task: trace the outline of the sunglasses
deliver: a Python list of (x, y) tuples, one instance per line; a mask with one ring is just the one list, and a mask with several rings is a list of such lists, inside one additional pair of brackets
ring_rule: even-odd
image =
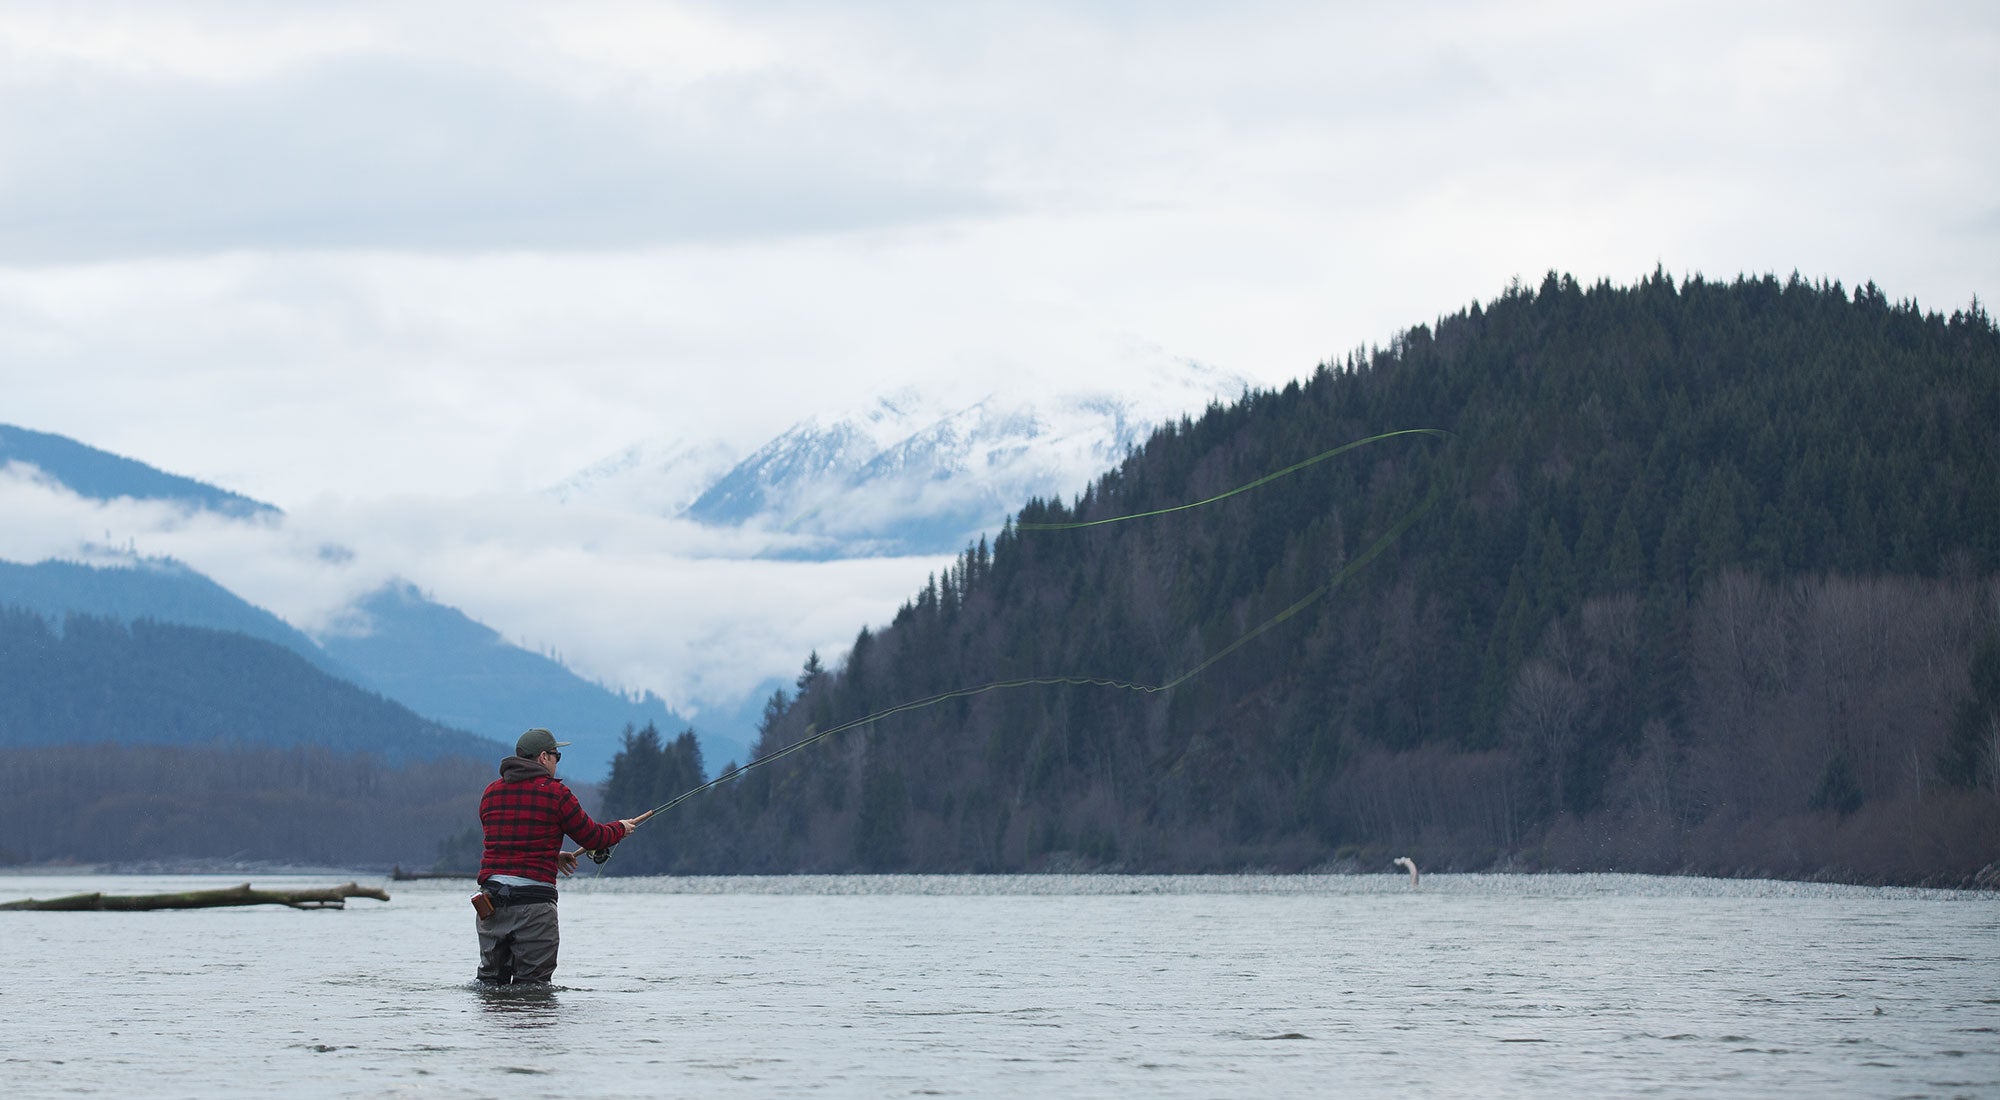
[(559, 762), (563, 755), (558, 751), (552, 750), (547, 750), (544, 754), (552, 757)]

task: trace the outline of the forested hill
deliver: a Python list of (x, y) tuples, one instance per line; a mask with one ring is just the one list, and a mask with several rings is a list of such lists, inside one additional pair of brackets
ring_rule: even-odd
[(345, 755), (369, 754), (393, 765), (450, 756), (492, 761), (507, 753), (500, 743), (423, 719), (399, 704), (338, 679), (277, 644), (231, 632), (141, 620), (130, 623), (72, 614), (58, 624), (22, 607), (0, 604), (0, 746), (11, 748), (86, 745), (162, 745), (282, 749), (310, 746)]
[[(1890, 301), (1880, 290), (1761, 278), (1725, 284), (1655, 275), (1632, 287), (1582, 286), (1555, 275), (1321, 368), (1310, 379), (1167, 428), (1075, 503), (1029, 502), (1020, 527), (1148, 512), (1215, 496), (1347, 442), (1403, 428), (1448, 430), (1381, 440), (1205, 507), (1081, 530), (1008, 530), (971, 551), (831, 671), (810, 661), (796, 692), (770, 701), (760, 752), (905, 701), (1018, 677), (1082, 675), (1162, 685), (1294, 607), (1407, 522), (1376, 559), (1180, 686), (1155, 694), (1095, 686), (1032, 686), (988, 691), (868, 724), (753, 772), (681, 808), (677, 839), (623, 852), (625, 870), (1011, 869), (1075, 865), (1176, 870), (1381, 864), (1397, 853), (1437, 867), (1558, 866), (1954, 881), (2000, 856), (2000, 335), (1978, 303), (1947, 317)], [(655, 740), (633, 745), (607, 791), (618, 814), (659, 800), (631, 777), (662, 771)]]

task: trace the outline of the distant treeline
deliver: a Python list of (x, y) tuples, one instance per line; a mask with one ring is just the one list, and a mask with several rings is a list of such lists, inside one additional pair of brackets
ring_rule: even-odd
[(373, 754), (338, 752), (316, 747), (104, 745), (17, 746), (8, 750), (10, 795), (0, 801), (0, 863), (211, 860), (261, 861), (339, 866), (428, 867), (439, 857), (439, 840), (476, 824), (479, 793), (495, 772), (493, 761), (444, 758), (389, 765)]
[[(769, 700), (758, 754), (913, 698), (1022, 676), (1088, 676), (1161, 684), (1291, 607), (1416, 511), (1418, 522), (1338, 588), (1172, 692), (1151, 696), (1088, 686), (994, 691), (881, 720), (754, 771), (686, 804), (621, 855), (623, 871), (1002, 870), (1060, 866), (1177, 870), (1381, 864), (1398, 853), (1441, 867), (1535, 866), (1960, 881), (2000, 855), (2000, 336), (1978, 303), (1945, 317), (1864, 288), (1762, 278), (1723, 284), (1655, 275), (1628, 289), (1550, 277), (1320, 368), (1310, 380), (1170, 425), (1073, 503), (1030, 501), (1021, 526), (1148, 512), (1214, 496), (1337, 445), (1396, 428), (1446, 428), (1453, 436), (1388, 439), (1205, 508), (1080, 531), (1005, 531), (969, 550), (878, 633), (863, 629), (838, 669), (810, 658), (795, 687)], [(681, 743), (634, 736), (607, 786), (608, 809), (620, 815), (659, 801), (628, 775), (686, 768)]]

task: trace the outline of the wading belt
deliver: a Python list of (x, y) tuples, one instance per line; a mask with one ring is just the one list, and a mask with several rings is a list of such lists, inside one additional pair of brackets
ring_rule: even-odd
[(543, 902), (553, 903), (558, 900), (558, 892), (554, 886), (540, 885), (527, 886), (488, 882), (482, 885), (482, 889), (496, 907), (506, 907), (514, 905)]

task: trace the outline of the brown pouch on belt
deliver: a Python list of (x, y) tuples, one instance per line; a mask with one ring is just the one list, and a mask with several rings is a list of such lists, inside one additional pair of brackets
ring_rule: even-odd
[(495, 907), (490, 897), (482, 891), (471, 896), (470, 901), (476, 912), (479, 920), (484, 921), (489, 919), (494, 915)]

